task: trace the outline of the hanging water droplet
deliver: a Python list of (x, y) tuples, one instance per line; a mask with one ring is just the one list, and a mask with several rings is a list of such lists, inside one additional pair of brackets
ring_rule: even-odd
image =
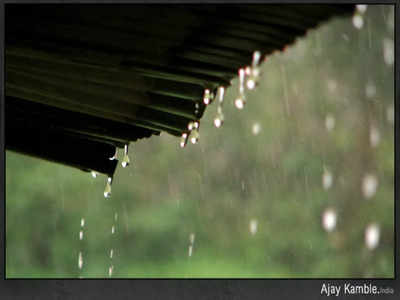
[(374, 223), (368, 225), (365, 231), (365, 241), (366, 245), (369, 250), (373, 250), (379, 245), (380, 233), (380, 229), (378, 225)]
[(207, 105), (211, 103), (213, 99), (213, 95), (214, 96), (212, 92), (211, 93), (209, 89), (205, 89), (204, 92), (203, 101), (205, 105)]
[(192, 121), (191, 120), (188, 124), (188, 130), (191, 130), (189, 131), (193, 130), (194, 126), (194, 122)]
[(109, 177), (108, 176), (106, 186), (104, 192), (104, 196), (105, 198), (109, 198), (111, 195), (111, 187), (112, 179), (113, 178)]
[(322, 216), (322, 225), (324, 229), (328, 232), (332, 232), (335, 229), (337, 220), (337, 215), (335, 210), (331, 208), (329, 208), (325, 210)]
[(181, 137), (180, 146), (182, 148), (184, 148), (186, 146), (188, 139), (188, 133), (183, 133)]
[(124, 155), (123, 159), (121, 163), (122, 167), (124, 167), (124, 168), (128, 166), (130, 162), (130, 160), (128, 154), (128, 146), (127, 143), (124, 147)]
[(93, 178), (96, 178), (97, 177), (97, 173), (95, 171), (91, 171), (91, 174)]
[(118, 158), (118, 149), (119, 148), (115, 147), (115, 152), (114, 156), (110, 157), (109, 160), (114, 160)]
[(251, 74), (251, 67), (247, 66), (244, 70), (244, 74), (248, 76)]
[(219, 105), (217, 108), (217, 114), (214, 120), (214, 123), (215, 127), (220, 128), (223, 124), (224, 120), (224, 116), (222, 112), (222, 107)]
[(78, 263), (79, 270), (80, 269), (82, 269), (83, 263), (83, 259), (82, 252), (79, 252)]
[(110, 251), (110, 255), (109, 255), (112, 260), (114, 252), (114, 251), (112, 248)]
[(257, 50), (257, 52), (256, 50), (253, 54), (253, 57), (252, 66), (258, 66), (260, 62), (261, 58), (261, 52)]
[(246, 75), (248, 75), (249, 76), (247, 80), (246, 85), (249, 90), (253, 90), (256, 86), (259, 79), (260, 73), (259, 65), (261, 57), (261, 53), (260, 51), (256, 51), (253, 53), (253, 57), (252, 64), (251, 68), (246, 68)]
[(199, 137), (199, 132), (197, 128), (196, 128), (192, 130), (190, 139), (192, 143), (193, 144), (194, 144), (198, 143)]
[(258, 227), (258, 221), (255, 219), (251, 219), (253, 220), (250, 220), (249, 226), (249, 230), (251, 234), (251, 235), (255, 235), (257, 233)]
[(224, 120), (224, 116), (222, 111), (222, 107), (224, 99), (224, 94), (225, 88), (221, 86), (221, 87), (218, 88), (218, 101), (217, 114), (215, 118), (214, 119), (214, 125), (218, 128), (220, 128), (223, 124)]
[(244, 92), (244, 83), (245, 75), (245, 71), (244, 69), (240, 69), (239, 72), (239, 94), (243, 94)]
[(250, 78), (248, 79), (246, 84), (248, 89), (251, 90), (253, 90), (255, 88), (256, 84), (256, 83), (255, 79), (251, 76), (252, 77), (248, 77)]
[(221, 86), (221, 87), (218, 88), (218, 101), (221, 106), (224, 100), (224, 94), (225, 88)]
[(85, 219), (83, 217), (81, 220), (81, 227), (84, 227), (85, 223)]
[(79, 239), (82, 240), (83, 240), (83, 233), (82, 229), (79, 233)]
[(239, 95), (238, 97), (235, 101), (235, 106), (239, 109), (243, 109), (246, 101), (245, 99), (244, 90), (244, 83), (245, 71), (244, 69), (240, 69), (239, 72)]

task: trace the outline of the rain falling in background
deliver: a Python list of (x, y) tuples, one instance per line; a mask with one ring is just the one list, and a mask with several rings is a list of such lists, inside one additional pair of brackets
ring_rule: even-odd
[[(113, 178), (87, 173), (7, 152), (6, 171), (7, 226), (6, 271), (8, 277), (220, 277), (393, 277), (394, 210), (394, 10), (388, 6), (361, 6), (353, 18), (333, 20), (314, 30), (281, 53), (276, 53), (263, 62), (256, 73), (243, 69), (230, 87), (204, 93), (204, 100), (210, 103), (200, 123), (190, 124), (191, 133), (180, 139), (167, 134), (133, 143), (128, 148), (120, 149), (120, 164)], [(257, 86), (246, 80), (257, 76)]]

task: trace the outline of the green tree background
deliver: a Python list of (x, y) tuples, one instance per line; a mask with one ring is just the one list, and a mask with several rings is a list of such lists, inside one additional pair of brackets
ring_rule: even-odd
[[(232, 105), (238, 89), (236, 81), (227, 91), (224, 105), (225, 123), (219, 130), (212, 126), (217, 104), (210, 105), (201, 121), (200, 142), (180, 150), (179, 139), (166, 134), (130, 144), (131, 165), (126, 169), (119, 167), (114, 178), (111, 199), (103, 198), (106, 177), (92, 178), (89, 173), (6, 151), (6, 277), (108, 277), (109, 265), (113, 265), (113, 277), (241, 277), (271, 277), (275, 278), (312, 277), (394, 277), (394, 65), (393, 61), (394, 19), (394, 6), (369, 5), (363, 17), (363, 26), (360, 30), (354, 26), (351, 18), (331, 20), (299, 40), (285, 51), (271, 56), (262, 65), (263, 76), (256, 90), (247, 93), (248, 103), (243, 111), (239, 111)], [(380, 228), (379, 245), (374, 249), (367, 249), (364, 239), (366, 227), (375, 222)], [(368, 173), (376, 177), (378, 186), (372, 197), (364, 197), (362, 189), (363, 179)], [(323, 215), (329, 207), (336, 212), (337, 223), (333, 231), (327, 232), (322, 225)], [(330, 187), (323, 187), (323, 174), (331, 174), (333, 181)], [(79, 239), (81, 217), (85, 219), (83, 240)], [(78, 269), (78, 254), (81, 250), (84, 267)], [(191, 257), (189, 251), (191, 235), (194, 239)], [(115, 221), (115, 235), (110, 232)], [(113, 248), (113, 258), (108, 257)], [(115, 211), (119, 218), (114, 221)]]

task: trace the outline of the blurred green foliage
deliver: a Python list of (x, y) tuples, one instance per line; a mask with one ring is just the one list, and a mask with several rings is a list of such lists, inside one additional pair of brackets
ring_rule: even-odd
[[(262, 66), (263, 77), (256, 90), (247, 93), (248, 103), (243, 111), (237, 111), (232, 104), (237, 92), (236, 81), (227, 91), (224, 105), (225, 123), (220, 130), (212, 127), (217, 105), (210, 105), (201, 121), (200, 143), (179, 149), (179, 139), (165, 134), (132, 144), (130, 148), (131, 165), (125, 169), (119, 167), (114, 178), (111, 198), (104, 200), (103, 193), (106, 179), (103, 175), (93, 179), (88, 173), (10, 152), (6, 153), (6, 278), (25, 277), (108, 277), (109, 251), (114, 248), (114, 277), (241, 277), (311, 277), (394, 277), (394, 126), (390, 118), (394, 103), (394, 66), (384, 55), (390, 55), (390, 49), (384, 49), (384, 40), (394, 42), (394, 7), (369, 5), (364, 17), (364, 26), (360, 29), (354, 28), (351, 18), (333, 20), (310, 32), (282, 53), (277, 53), (267, 59)], [(371, 223), (378, 223), (380, 230), (380, 241), (377, 249), (367, 249), (364, 239), (365, 227)], [(362, 192), (362, 179), (367, 174), (374, 174), (378, 180), (376, 195), (366, 200)], [(337, 225), (332, 232), (325, 231), (322, 225), (322, 216), (327, 207), (337, 211)], [(332, 174), (333, 182), (331, 188), (323, 189), (322, 176), (327, 169)], [(379, 130), (380, 142), (373, 148), (370, 142), (370, 126)], [(333, 116), (335, 123), (333, 130), (326, 130), (326, 116)], [(85, 217), (84, 238), (79, 241), (80, 219)], [(192, 257), (188, 255), (190, 233), (195, 234)], [(115, 235), (110, 234), (115, 210), (118, 214)], [(78, 268), (78, 252), (83, 252), (83, 269)], [(250, 225), (257, 222), (257, 231), (252, 235)], [(253, 133), (254, 123), (261, 129), (257, 135)]]

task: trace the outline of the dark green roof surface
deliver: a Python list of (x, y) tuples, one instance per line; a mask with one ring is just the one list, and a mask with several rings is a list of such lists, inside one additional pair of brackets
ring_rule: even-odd
[(345, 16), (353, 13), (355, 5), (293, 5), (249, 4), (245, 5), (165, 4), (94, 5), (70, 4), (7, 4), (5, 12), (6, 22), (6, 148), (87, 170), (92, 170), (112, 175), (118, 162), (109, 160), (117, 147), (164, 131), (177, 136), (188, 131), (187, 125), (190, 121), (200, 120), (205, 109), (203, 102), (204, 89), (216, 90), (220, 86), (228, 86), (240, 67), (250, 65), (253, 52), (258, 49), (264, 57), (289, 45), (312, 28), (334, 16)]

